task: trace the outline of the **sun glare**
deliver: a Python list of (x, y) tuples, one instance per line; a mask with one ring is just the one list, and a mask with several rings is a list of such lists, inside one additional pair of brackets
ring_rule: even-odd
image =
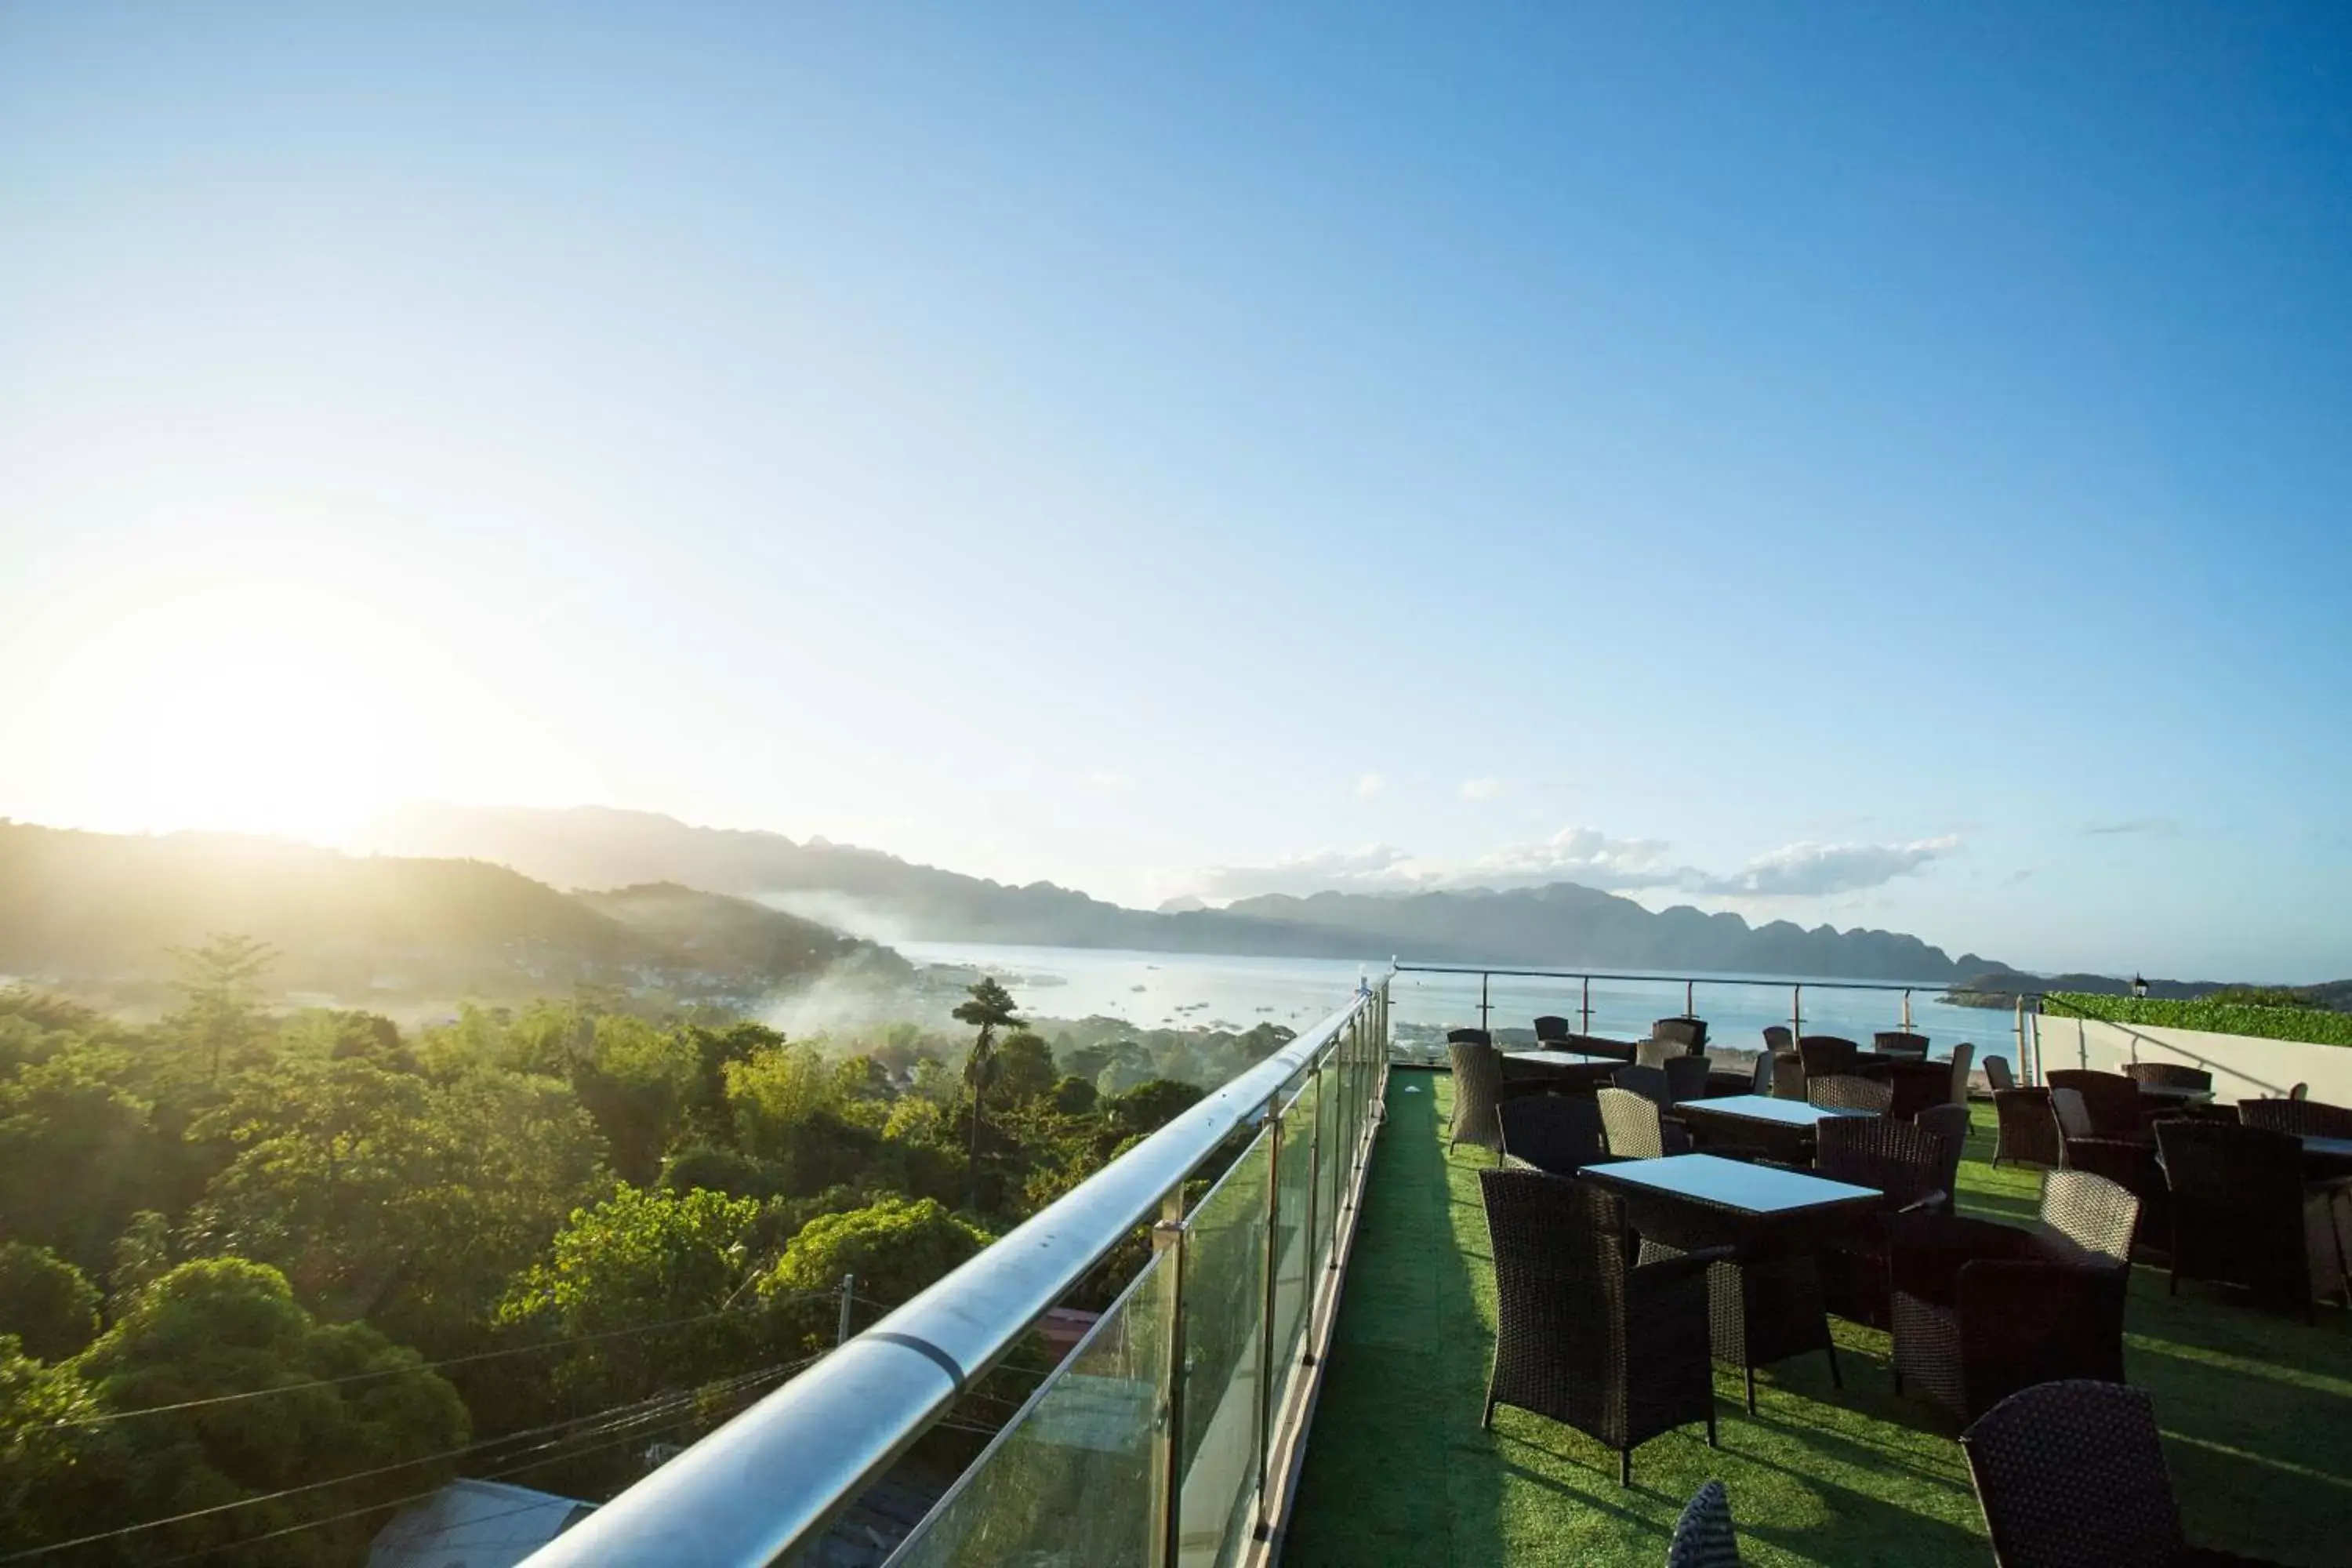
[(463, 785), (469, 738), (488, 742), (484, 760), (511, 746), (515, 722), (436, 641), (369, 604), (294, 584), (252, 584), (143, 607), (75, 639), (38, 680), (25, 729), (56, 747), (72, 770), (41, 793), (69, 800), (68, 819), (94, 827), (147, 830), (200, 827), (334, 841), (393, 803)]

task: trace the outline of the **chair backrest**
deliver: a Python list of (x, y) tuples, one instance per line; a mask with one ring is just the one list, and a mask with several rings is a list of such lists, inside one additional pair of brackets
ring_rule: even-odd
[(1607, 1152), (1621, 1159), (1649, 1159), (1664, 1157), (1664, 1131), (1659, 1105), (1651, 1100), (1630, 1089), (1609, 1087), (1597, 1089), (1594, 1099), (1603, 1126)]
[(1818, 1125), (1814, 1171), (1829, 1179), (1870, 1187), (1885, 1194), (1897, 1208), (1944, 1188), (1937, 1180), (1944, 1150), (1943, 1140), (1913, 1123), (1875, 1116), (1827, 1118)]
[(2072, 1088), (2081, 1094), (2096, 1135), (2104, 1137), (2141, 1137), (2144, 1132), (2143, 1103), (2137, 1083), (2121, 1074), (2079, 1068), (2051, 1070), (2046, 1079), (2053, 1088)]
[(2242, 1100), (2239, 1105), (2241, 1119), (2244, 1125), (2305, 1137), (2352, 1138), (2352, 1110), (2309, 1100)]
[(1969, 1097), (1971, 1065), (1975, 1048), (1972, 1043), (1964, 1041), (1955, 1047), (1951, 1056), (1951, 1084), (1949, 1102), (1955, 1105), (1965, 1106)]
[(1446, 1039), (1449, 1044), (1472, 1044), (1491, 1046), (1493, 1042), (1490, 1033), (1485, 1029), (1470, 1027), (1457, 1027), (1447, 1031)]
[(2063, 1136), (2068, 1139), (2089, 1138), (2096, 1135), (2094, 1123), (2081, 1092), (2070, 1087), (2056, 1087), (2050, 1090), (2052, 1102)]
[(1739, 1568), (1741, 1563), (1726, 1488), (1720, 1480), (1709, 1480), (1694, 1494), (1680, 1515), (1670, 1541), (1665, 1568)]
[(1671, 1081), (1663, 1068), (1643, 1065), (1633, 1065), (1615, 1069), (1611, 1076), (1611, 1082), (1614, 1087), (1640, 1094), (1662, 1108), (1670, 1105), (1673, 1098)]
[(2136, 1083), (2179, 1089), (2209, 1091), (2213, 1088), (2211, 1072), (2186, 1064), (2160, 1061), (2126, 1063), (2122, 1073)]
[(2291, 1088), (2288, 1098), (2292, 1100), (2300, 1100), (2307, 1098), (2308, 1087), (2307, 1082), (2298, 1082)]
[(1596, 1338), (1607, 1333), (1600, 1325), (1612, 1321), (1623, 1298), (1632, 1251), (1622, 1202), (1591, 1184), (1543, 1173), (1507, 1169), (1483, 1169), (1479, 1174), (1496, 1282), (1499, 1333), (1512, 1335), (1539, 1324), (1557, 1334), (1564, 1314), (1573, 1322), (1591, 1325)]
[(1995, 1090), (1994, 1097), (1998, 1127), (1996, 1156), (2054, 1167), (2063, 1162), (2063, 1134), (2055, 1114), (2052, 1089), (2042, 1088), (2015, 1088)]
[(1849, 1071), (1856, 1063), (1860, 1049), (1855, 1042), (1845, 1037), (1824, 1036), (1801, 1037), (1798, 1042), (1798, 1050), (1809, 1078)]
[(2006, 1058), (1997, 1053), (1986, 1056), (1983, 1066), (1990, 1089), (1995, 1091), (2013, 1089), (2017, 1087), (2010, 1064)]
[(1893, 1108), (1894, 1085), (1849, 1074), (1809, 1075), (1806, 1081), (1807, 1102), (1819, 1108), (1866, 1111), (1882, 1118)]
[(1775, 1098), (1799, 1101), (1806, 1100), (1806, 1076), (1801, 1057), (1793, 1050), (1776, 1054), (1772, 1078), (1772, 1091)]
[(2076, 1568), (2176, 1563), (2188, 1548), (2167, 1473), (2150, 1398), (2137, 1389), (2113, 1383), (2071, 1379), (2037, 1384), (2012, 1394), (1988, 1410), (1960, 1437), (1999, 1564)]
[(2046, 1173), (2040, 1214), (2044, 1226), (2079, 1248), (2118, 1265), (2127, 1264), (2140, 1207), (2137, 1198), (2117, 1183), (2089, 1172), (2064, 1168)]
[(1705, 1055), (1685, 1055), (1670, 1058), (1662, 1065), (1668, 1082), (1670, 1101), (1675, 1104), (1704, 1098), (1709, 1086), (1712, 1064)]
[(1775, 1053), (1768, 1049), (1758, 1054), (1751, 1068), (1750, 1093), (1760, 1096), (1769, 1096), (1773, 1091), (1775, 1067)]
[(1565, 1017), (1555, 1016), (1539, 1016), (1533, 1019), (1534, 1033), (1538, 1040), (1547, 1042), (1563, 1040), (1570, 1035), (1569, 1022)]
[(1969, 1108), (1964, 1104), (1947, 1104), (1922, 1110), (1914, 1119), (1914, 1125), (1939, 1139), (1939, 1146), (1937, 1186), (1956, 1198), (1958, 1170), (1972, 1125)]
[(1668, 1060), (1686, 1056), (1687, 1052), (1680, 1042), (1653, 1038), (1636, 1043), (1634, 1059), (1638, 1065), (1650, 1068), (1662, 1068)]
[(1570, 1175), (1606, 1155), (1599, 1108), (1589, 1095), (1539, 1094), (1510, 1098), (1499, 1104), (1498, 1116), (1504, 1153), (1555, 1175)]
[(1794, 1041), (1790, 1031), (1784, 1026), (1766, 1026), (1762, 1031), (1768, 1052), (1782, 1052), (1794, 1050)]
[(1499, 1147), (1500, 1135), (1496, 1111), (1504, 1087), (1500, 1054), (1492, 1045), (1459, 1040), (1449, 1045), (1454, 1099), (1451, 1139), (1489, 1148)]
[(2293, 1133), (2209, 1118), (2164, 1118), (2156, 1122), (2156, 1135), (2170, 1194), (2174, 1260), (2184, 1275), (2224, 1279), (2294, 1298), (2306, 1297), (2312, 1287), (2305, 1237), (2301, 1142)]
[(1679, 1016), (1654, 1021), (1652, 1039), (1678, 1043), (1688, 1054), (1698, 1054), (1704, 1051), (1707, 1037), (1707, 1024), (1705, 1019), (1689, 1016)]
[(1929, 1037), (1925, 1035), (1906, 1030), (1876, 1031), (1874, 1037), (1874, 1048), (1884, 1055), (1925, 1057), (1929, 1045)]

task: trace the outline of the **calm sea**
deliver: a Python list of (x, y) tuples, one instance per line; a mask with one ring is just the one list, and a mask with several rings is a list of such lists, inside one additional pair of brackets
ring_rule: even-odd
[[(1343, 1004), (1361, 979), (1384, 973), (1386, 963), (971, 943), (900, 942), (898, 949), (916, 963), (965, 966), (998, 976), (1030, 1015), (1046, 1018), (1117, 1017), (1143, 1027), (1246, 1027), (1266, 1020), (1302, 1029)], [(1710, 1043), (1741, 1050), (1759, 1047), (1765, 1025), (1790, 1023), (1793, 985), (1802, 984), (1805, 1032), (1843, 1035), (1868, 1044), (1872, 1033), (1902, 1026), (1904, 1001), (1900, 987), (1879, 991), (1828, 990), (1821, 981), (1705, 973), (1693, 975), (1692, 1006), (1710, 1022)], [(1402, 973), (1391, 985), (1392, 1019), (1401, 1037), (1478, 1023), (1479, 977)], [(1937, 1003), (1938, 987), (1922, 987), (1909, 995), (1911, 1026), (1931, 1039), (1931, 1055), (1942, 1056), (1961, 1040), (1973, 1041), (1979, 1053), (2013, 1054), (2011, 1013)], [(1653, 1020), (1684, 1011), (1684, 986), (1596, 977), (1591, 984), (1591, 1033), (1626, 1038), (1646, 1037)], [(1578, 982), (1496, 976), (1488, 984), (1492, 1027), (1526, 1027), (1539, 1014), (1559, 1014), (1577, 1025), (1582, 993)]]

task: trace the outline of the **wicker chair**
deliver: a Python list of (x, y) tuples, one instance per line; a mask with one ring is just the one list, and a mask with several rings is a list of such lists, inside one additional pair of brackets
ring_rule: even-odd
[(1950, 1057), (1951, 1081), (1948, 1103), (1965, 1107), (1969, 1098), (1970, 1072), (1975, 1048), (1972, 1043), (1964, 1041), (1955, 1047)]
[(1874, 1048), (1879, 1053), (1889, 1056), (1925, 1058), (1930, 1042), (1927, 1036), (1906, 1030), (1876, 1031), (1874, 1037)]
[(2210, 1071), (2183, 1064), (2160, 1061), (2126, 1063), (2122, 1069), (2122, 1074), (2136, 1084), (2208, 1092), (2214, 1089)]
[(1635, 1060), (1635, 1046), (1629, 1042), (1588, 1035), (1571, 1034), (1559, 1043), (1559, 1048), (1597, 1058), (1612, 1058), (1630, 1064)]
[(1686, 1055), (1703, 1055), (1707, 1042), (1708, 1026), (1705, 1019), (1690, 1016), (1678, 1016), (1654, 1021), (1652, 1037), (1654, 1040), (1672, 1042), (1682, 1047)]
[(2091, 1121), (2093, 1136), (2151, 1142), (2144, 1112), (2144, 1103), (2136, 1082), (2121, 1074), (2078, 1068), (2052, 1070), (2045, 1077), (2052, 1089), (2071, 1089), (2081, 1094)]
[(1989, 1087), (1994, 1092), (2017, 1088), (2016, 1082), (2009, 1062), (2006, 1058), (1998, 1054), (1986, 1056), (1983, 1066)]
[(1618, 1452), (1620, 1485), (1630, 1484), (1631, 1451), (1648, 1438), (1694, 1422), (1705, 1422), (1710, 1445), (1717, 1439), (1709, 1348), (1707, 1268), (1728, 1249), (1696, 1252), (1630, 1267), (1625, 1215), (1621, 1202), (1582, 1183), (1536, 1173), (1504, 1170), (1479, 1173), (1496, 1273), (1497, 1312), (1495, 1354), (1482, 1425), (1490, 1427), (1496, 1405), (1510, 1405), (1570, 1426)]
[(1500, 1053), (1491, 1045), (1469, 1041), (1457, 1041), (1448, 1045), (1454, 1079), (1454, 1104), (1447, 1148), (1465, 1142), (1500, 1152), (1501, 1139), (1496, 1110), (1503, 1084)]
[(1964, 1216), (1916, 1212), (1897, 1216), (1890, 1252), (1893, 1350), (1897, 1391), (1911, 1384), (1967, 1423), (2019, 1388), (2065, 1376), (2123, 1382), (2122, 1333), (2131, 1242), (2140, 1205), (2126, 1188), (2088, 1172), (2057, 1169), (2044, 1178), (2040, 1224), (2028, 1229)]
[(2263, 1568), (2261, 1561), (2189, 1546), (2166, 1468), (2151, 1401), (2146, 1393), (2109, 1382), (2065, 1379), (2021, 1389), (1987, 1410), (1959, 1438), (1987, 1523), (1998, 1568), (2221, 1568), (2226, 1564)]
[(1546, 1094), (1505, 1100), (1498, 1108), (1502, 1148), (1507, 1164), (1571, 1177), (1585, 1165), (1607, 1159), (1599, 1109), (1591, 1096)]
[(1668, 1083), (1670, 1102), (1675, 1104), (1705, 1098), (1708, 1090), (1712, 1064), (1705, 1055), (1686, 1055), (1671, 1058), (1661, 1065)]
[(1883, 1328), (1888, 1321), (1888, 1215), (1917, 1206), (1939, 1209), (1948, 1206), (1958, 1156), (1943, 1136), (1916, 1125), (1882, 1117), (1827, 1118), (1818, 1126), (1814, 1172), (1824, 1178), (1874, 1189), (1885, 1195), (1885, 1206), (1821, 1248), (1819, 1262), (1824, 1300), (1829, 1312)]
[(1678, 1041), (1653, 1038), (1636, 1042), (1634, 1048), (1634, 1060), (1636, 1064), (1647, 1068), (1662, 1068), (1668, 1060), (1683, 1058), (1688, 1054), (1685, 1047)]
[(1994, 1096), (1997, 1121), (1996, 1144), (1990, 1163), (1997, 1169), (2003, 1161), (2055, 1169), (2064, 1163), (2064, 1144), (2051, 1090), (2038, 1088), (1995, 1089)]
[(1671, 1080), (1664, 1068), (1654, 1065), (1634, 1064), (1617, 1068), (1610, 1076), (1611, 1086), (1630, 1090), (1650, 1100), (1663, 1110), (1672, 1104)]
[(1538, 1043), (1550, 1044), (1565, 1041), (1570, 1034), (1568, 1019), (1559, 1016), (1538, 1016), (1532, 1020), (1535, 1036)]
[(2299, 1081), (2290, 1089), (2288, 1098), (2292, 1100), (2300, 1100), (2306, 1099), (2308, 1092), (2308, 1083)]
[(1446, 1039), (1448, 1044), (1472, 1044), (1491, 1046), (1493, 1042), (1491, 1035), (1486, 1029), (1464, 1026), (1448, 1030)]
[(1689, 1131), (1680, 1123), (1664, 1120), (1657, 1101), (1629, 1089), (1612, 1087), (1598, 1089), (1593, 1097), (1601, 1121), (1607, 1152), (1615, 1159), (1650, 1159), (1690, 1152)]
[(2347, 1238), (2352, 1237), (2352, 1182), (2305, 1183), (2300, 1141), (2291, 1133), (2205, 1119), (2167, 1118), (2155, 1124), (2165, 1173), (2171, 1190), (2171, 1290), (2184, 1278), (2239, 1284), (2268, 1298), (2300, 1304), (2308, 1317), (2314, 1297), (2342, 1294), (2352, 1303), (2352, 1278), (2346, 1262)]
[(1920, 1110), (1949, 1101), (1952, 1075), (1948, 1063), (1919, 1058), (1899, 1057), (1860, 1069), (1861, 1075), (1889, 1085), (1893, 1097), (1887, 1113), (1906, 1121), (1914, 1119)]
[(1860, 1053), (1858, 1045), (1851, 1039), (1828, 1036), (1801, 1037), (1798, 1042), (1798, 1051), (1807, 1078), (1853, 1072)]
[(2352, 1110), (2308, 1100), (2273, 1099), (2239, 1101), (2240, 1117), (2244, 1125), (2289, 1133), (2301, 1137), (2321, 1137), (2352, 1139)]
[(1768, 1049), (1758, 1054), (1752, 1066), (1749, 1090), (1751, 1094), (1769, 1097), (1774, 1091), (1776, 1063), (1775, 1054)]
[(1795, 1050), (1794, 1039), (1789, 1028), (1780, 1026), (1768, 1026), (1763, 1027), (1762, 1032), (1766, 1043), (1765, 1047), (1768, 1052), (1777, 1053)]
[(1940, 1139), (1939, 1164), (1935, 1186), (1956, 1199), (1958, 1191), (1958, 1172), (1972, 1126), (1969, 1110), (1965, 1104), (1948, 1104), (1925, 1110), (1913, 1119), (1913, 1125)]
[(1874, 1116), (1885, 1117), (1891, 1110), (1895, 1095), (1893, 1084), (1849, 1074), (1819, 1076), (1808, 1075), (1806, 1087), (1808, 1103), (1823, 1109), (1867, 1111)]
[(1680, 1515), (1667, 1548), (1666, 1568), (1740, 1568), (1741, 1560), (1726, 1489), (1721, 1480), (1709, 1480), (1692, 1496)]

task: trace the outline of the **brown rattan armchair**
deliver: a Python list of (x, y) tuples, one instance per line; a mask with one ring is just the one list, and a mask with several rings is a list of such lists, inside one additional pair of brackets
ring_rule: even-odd
[(1983, 1067), (1989, 1089), (1995, 1092), (2018, 1087), (2008, 1058), (1999, 1054), (1990, 1054), (1984, 1058)]
[(1689, 1132), (1682, 1123), (1665, 1119), (1656, 1100), (1628, 1088), (1609, 1087), (1598, 1089), (1593, 1097), (1604, 1131), (1604, 1141), (1610, 1156), (1620, 1159), (1650, 1159), (1691, 1152)]
[(1538, 1016), (1533, 1019), (1534, 1035), (1539, 1043), (1549, 1045), (1567, 1040), (1570, 1033), (1569, 1020), (1560, 1016)]
[(2078, 1068), (2053, 1070), (2045, 1075), (2049, 1087), (2071, 1089), (2081, 1094), (2090, 1118), (2092, 1134), (2098, 1137), (2129, 1139), (2144, 1142), (2153, 1142), (2147, 1129), (2146, 1106), (2136, 1082), (2121, 1074)]
[(2242, 1100), (2238, 1105), (2242, 1124), (2304, 1137), (2352, 1139), (2352, 1110), (2306, 1099)]
[(1454, 1079), (1454, 1114), (1449, 1131), (1448, 1148), (1464, 1142), (1499, 1152), (1502, 1143), (1496, 1112), (1503, 1084), (1500, 1053), (1490, 1044), (1457, 1040), (1448, 1046)]
[(1742, 1568), (1726, 1487), (1721, 1480), (1709, 1480), (1694, 1494), (1682, 1510), (1669, 1542), (1665, 1568)]
[(1713, 1065), (1706, 1055), (1685, 1055), (1673, 1058), (1660, 1065), (1667, 1079), (1670, 1102), (1675, 1104), (1705, 1098), (1708, 1091)]
[(2214, 1088), (2210, 1071), (2186, 1064), (2160, 1061), (2130, 1062), (2122, 1068), (2122, 1074), (2136, 1084), (2210, 1092)]
[(1885, 1208), (1860, 1220), (1821, 1249), (1819, 1263), (1824, 1301), (1829, 1312), (1883, 1328), (1888, 1321), (1888, 1249), (1891, 1215), (1912, 1208), (1940, 1209), (1948, 1205), (1958, 1155), (1944, 1136), (1916, 1125), (1883, 1117), (1828, 1117), (1817, 1127), (1814, 1173), (1824, 1178), (1874, 1189), (1885, 1195)]
[(1874, 1048), (1883, 1055), (1917, 1058), (1925, 1058), (1930, 1043), (1927, 1036), (1907, 1030), (1876, 1031), (1874, 1036)]
[(1960, 1437), (2000, 1568), (2267, 1568), (2262, 1561), (2188, 1545), (2165, 1464), (2152, 1403), (2146, 1393), (2106, 1381), (2063, 1379), (2021, 1389), (1988, 1409)]
[(1797, 1048), (1807, 1078), (1851, 1072), (1857, 1064), (1861, 1049), (1853, 1040), (1839, 1037), (1822, 1036), (1808, 1036), (1799, 1038)]
[(1709, 1338), (1707, 1268), (1729, 1249), (1694, 1252), (1633, 1266), (1623, 1207), (1616, 1198), (1584, 1184), (1539, 1173), (1502, 1170), (1479, 1173), (1496, 1282), (1497, 1315), (1494, 1359), (1482, 1425), (1490, 1426), (1498, 1404), (1519, 1407), (1583, 1431), (1618, 1453), (1620, 1485), (1630, 1484), (1631, 1452), (1643, 1441), (1685, 1425), (1704, 1421), (1711, 1446), (1717, 1437)]
[(1813, 1075), (1809, 1073), (1806, 1081), (1807, 1102), (1822, 1109), (1869, 1111), (1873, 1116), (1885, 1117), (1894, 1106), (1895, 1091), (1893, 1084), (1852, 1074)]
[(1593, 1098), (1585, 1095), (1545, 1094), (1507, 1100), (1497, 1108), (1502, 1146), (1507, 1162), (1515, 1166), (1529, 1168), (1561, 1176), (1572, 1176), (1584, 1166), (1608, 1159), (1599, 1110)]
[(2045, 1176), (2040, 1224), (2025, 1228), (1947, 1214), (1916, 1212), (1901, 1215), (1894, 1226), (1890, 1255), (1892, 1332), (1896, 1388), (1914, 1386), (1966, 1423), (2018, 1389), (2063, 1376), (2123, 1381), (2122, 1334), (2131, 1243), (2140, 1205), (2123, 1186), (2086, 1172), (2057, 1169)]
[(2003, 1161), (2055, 1169), (2065, 1162), (2063, 1142), (2050, 1090), (2042, 1088), (1996, 1089), (1993, 1095), (1997, 1120), (1996, 1144), (1990, 1164), (1998, 1168)]
[(1686, 1055), (1703, 1055), (1706, 1047), (1708, 1029), (1706, 1019), (1688, 1016), (1678, 1016), (1654, 1021), (1652, 1039), (1679, 1045)]
[(2346, 1262), (2347, 1236), (2352, 1228), (2352, 1177), (2312, 1184), (2304, 1179), (2301, 1141), (2291, 1133), (2200, 1118), (2167, 1118), (2155, 1125), (2171, 1196), (2171, 1291), (2183, 1278), (2234, 1283), (2275, 1300), (2298, 1304), (2308, 1317), (2313, 1298), (2342, 1294), (2352, 1303), (2352, 1278)]

